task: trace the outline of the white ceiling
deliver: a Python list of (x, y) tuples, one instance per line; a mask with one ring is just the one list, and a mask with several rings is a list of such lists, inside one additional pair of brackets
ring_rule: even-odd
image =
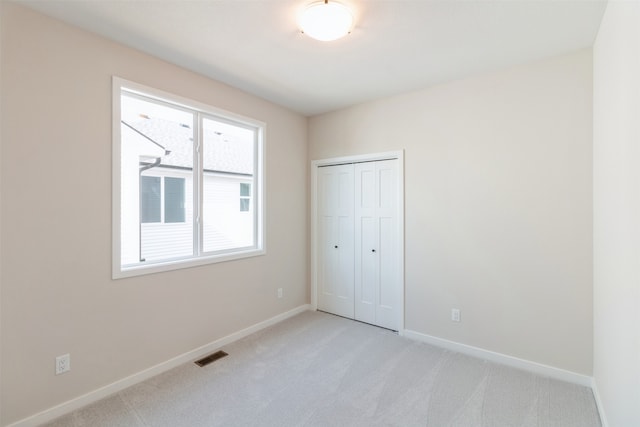
[(427, 87), (442, 82), (592, 46), (607, 2), (597, 0), (466, 0), (342, 0), (353, 7), (356, 17), (356, 26), (349, 36), (337, 41), (325, 43), (313, 40), (300, 33), (296, 25), (296, 14), (309, 0), (219, 0), (203, 1), (171, 0), (157, 1), (121, 0), (25, 1), (21, 2), (37, 10), (239, 88), (307, 115), (312, 115), (337, 109), (365, 101)]

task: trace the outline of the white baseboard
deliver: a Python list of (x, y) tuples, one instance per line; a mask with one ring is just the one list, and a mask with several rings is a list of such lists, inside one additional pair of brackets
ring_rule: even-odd
[(125, 389), (126, 388), (181, 365), (197, 359), (222, 347), (238, 340), (310, 309), (310, 305), (306, 304), (263, 321), (180, 355), (142, 371), (90, 392), (29, 417), (11, 424), (6, 427), (34, 427), (53, 420), (68, 413)]
[(605, 412), (604, 408), (599, 392), (595, 378), (592, 378), (592, 382), (591, 386), (598, 411), (601, 421), (602, 427), (607, 427), (609, 426)]
[(463, 344), (405, 329), (402, 336), (449, 350), (484, 359), (493, 362), (520, 369), (541, 375), (583, 386), (592, 387), (592, 377), (585, 375), (515, 357)]

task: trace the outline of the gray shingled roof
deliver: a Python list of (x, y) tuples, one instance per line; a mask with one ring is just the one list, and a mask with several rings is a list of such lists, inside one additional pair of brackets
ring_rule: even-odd
[[(204, 129), (204, 170), (227, 173), (253, 174), (253, 141), (238, 137), (233, 135), (223, 134), (210, 129)], [(190, 126), (158, 118), (142, 118), (135, 121), (127, 123), (140, 132), (170, 151), (170, 154), (162, 158), (161, 166), (185, 167), (191, 168), (193, 164), (193, 131)]]

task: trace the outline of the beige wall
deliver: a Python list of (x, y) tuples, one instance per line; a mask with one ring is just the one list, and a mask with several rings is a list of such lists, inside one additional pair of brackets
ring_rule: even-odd
[[(2, 401), (0, 425), (4, 425), (93, 390), (308, 302), (307, 268), (307, 119), (283, 108), (165, 62), (66, 25), (10, 3), (2, 2), (2, 89), (1, 240), (3, 251), (1, 270), (2, 292)], [(111, 277), (111, 81), (112, 74), (262, 121), (267, 123), (267, 256), (115, 281)], [(72, 372), (54, 377), (54, 356), (70, 352)], [(284, 299), (276, 299), (276, 288), (284, 287)]]
[[(590, 49), (575, 53), (369, 103), (311, 118), (309, 124), (309, 160), (405, 149), (406, 329), (588, 375), (592, 373), (592, 152), (592, 73)], [(461, 308), (462, 323), (450, 322), (450, 309)]]
[(609, 2), (594, 47), (594, 362), (594, 375), (597, 388), (610, 427), (640, 426), (640, 179), (640, 25), (640, 2)]

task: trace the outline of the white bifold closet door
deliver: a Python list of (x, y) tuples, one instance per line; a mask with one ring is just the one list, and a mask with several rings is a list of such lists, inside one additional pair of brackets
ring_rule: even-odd
[(402, 285), (398, 279), (401, 261), (400, 238), (398, 234), (398, 204), (397, 159), (321, 167), (318, 174), (318, 309), (395, 330), (399, 330), (402, 299)]
[(321, 167), (318, 173), (318, 225), (319, 245), (318, 256), (318, 309), (353, 319), (354, 315), (354, 184), (353, 164)]
[(355, 319), (394, 330), (399, 329), (399, 306), (401, 302), (401, 291), (398, 281), (398, 272), (400, 256), (398, 229), (397, 159), (354, 164), (355, 180), (355, 204), (354, 208), (355, 236), (355, 272), (354, 276), (355, 288)]

